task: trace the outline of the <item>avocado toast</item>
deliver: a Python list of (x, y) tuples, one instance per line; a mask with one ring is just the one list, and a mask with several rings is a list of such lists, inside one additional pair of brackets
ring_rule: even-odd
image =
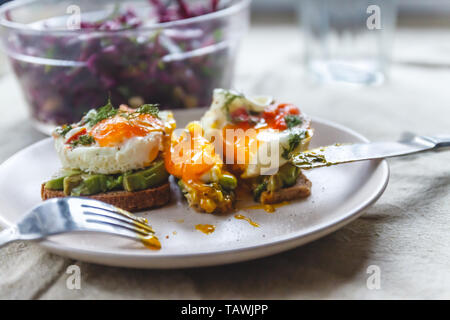
[(310, 119), (295, 105), (288, 103), (279, 103), (269, 96), (247, 96), (242, 93), (230, 90), (215, 89), (211, 106), (200, 121), (206, 136), (213, 137), (215, 141), (220, 140), (222, 144), (221, 149), (222, 156), (230, 172), (238, 178), (239, 183), (249, 186), (255, 201), (264, 204), (272, 204), (306, 197), (310, 195), (311, 183), (302, 173), (300, 169), (290, 163), (290, 158), (292, 154), (307, 150), (310, 141), (313, 135)]
[(300, 169), (290, 163), (290, 155), (307, 149), (313, 133), (309, 118), (294, 105), (285, 103), (277, 103), (269, 96), (250, 97), (231, 90), (215, 89), (211, 107), (200, 120), (189, 123), (181, 136), (172, 139), (165, 161), (168, 172), (177, 178), (179, 186), (190, 206), (198, 210), (213, 213), (227, 212), (233, 210), (237, 193), (250, 190), (255, 201), (264, 204), (272, 204), (306, 197), (310, 195), (311, 183), (302, 173)]
[(167, 203), (170, 198), (169, 176), (164, 165), (164, 149), (171, 134), (175, 127), (175, 123), (172, 113), (159, 111), (156, 105), (145, 104), (135, 110), (123, 105), (115, 109), (109, 101), (108, 104), (96, 110), (92, 109), (77, 123), (60, 127), (54, 131), (55, 147), (62, 164), (63, 168), (50, 179), (41, 185), (41, 196), (43, 200), (56, 197), (73, 196), (88, 197), (106, 202), (128, 211), (136, 211), (161, 206)]

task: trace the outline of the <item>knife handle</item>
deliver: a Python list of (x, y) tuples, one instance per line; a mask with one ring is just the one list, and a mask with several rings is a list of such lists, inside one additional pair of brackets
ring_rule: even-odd
[(435, 148), (437, 148), (450, 147), (450, 135), (436, 135), (428, 137), (427, 137), (428, 139), (436, 144)]

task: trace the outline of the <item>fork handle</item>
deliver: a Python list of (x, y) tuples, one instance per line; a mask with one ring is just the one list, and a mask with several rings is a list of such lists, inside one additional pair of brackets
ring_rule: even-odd
[(16, 227), (10, 227), (0, 232), (0, 247), (2, 247), (11, 242), (19, 240), (19, 235), (18, 231)]

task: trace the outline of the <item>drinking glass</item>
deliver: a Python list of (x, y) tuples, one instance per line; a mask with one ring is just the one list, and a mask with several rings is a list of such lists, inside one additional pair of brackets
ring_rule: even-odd
[(306, 67), (311, 75), (320, 82), (343, 82), (369, 85), (382, 83), (386, 77), (390, 59), (390, 55), (396, 20), (396, 0), (300, 0), (299, 15), (304, 35), (305, 47), (304, 56)]

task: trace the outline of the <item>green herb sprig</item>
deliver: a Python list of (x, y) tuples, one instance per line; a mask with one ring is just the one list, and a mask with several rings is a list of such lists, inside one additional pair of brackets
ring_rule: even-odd
[(108, 118), (110, 118), (118, 114), (118, 109), (114, 108), (114, 107), (111, 102), (111, 100), (109, 97), (107, 104), (104, 106), (100, 108), (94, 113), (89, 113), (85, 116), (84, 121), (84, 123), (90, 125), (91, 127), (100, 122)]
[(79, 136), (76, 140), (75, 140), (70, 143), (72, 147), (75, 147), (79, 145), (83, 145), (86, 146), (95, 143), (95, 138), (87, 134)]
[(144, 114), (148, 114), (153, 116), (157, 118), (159, 117), (159, 109), (157, 104), (145, 104), (143, 105), (142, 105), (138, 108), (137, 108), (135, 112), (137, 113)]
[(63, 137), (65, 137), (65, 136), (69, 131), (73, 129), (74, 128), (70, 125), (64, 125), (60, 127), (59, 127), (55, 130), (57, 134)]
[(285, 121), (287, 126), (289, 129), (291, 128), (299, 125), (302, 124), (302, 121), (298, 115), (286, 115), (284, 118)]
[(295, 150), (306, 136), (306, 132), (304, 130), (303, 132), (297, 133), (291, 133), (289, 136), (288, 145), (289, 143), (289, 148), (283, 148), (282, 157), (287, 160), (289, 159), (291, 152)]

